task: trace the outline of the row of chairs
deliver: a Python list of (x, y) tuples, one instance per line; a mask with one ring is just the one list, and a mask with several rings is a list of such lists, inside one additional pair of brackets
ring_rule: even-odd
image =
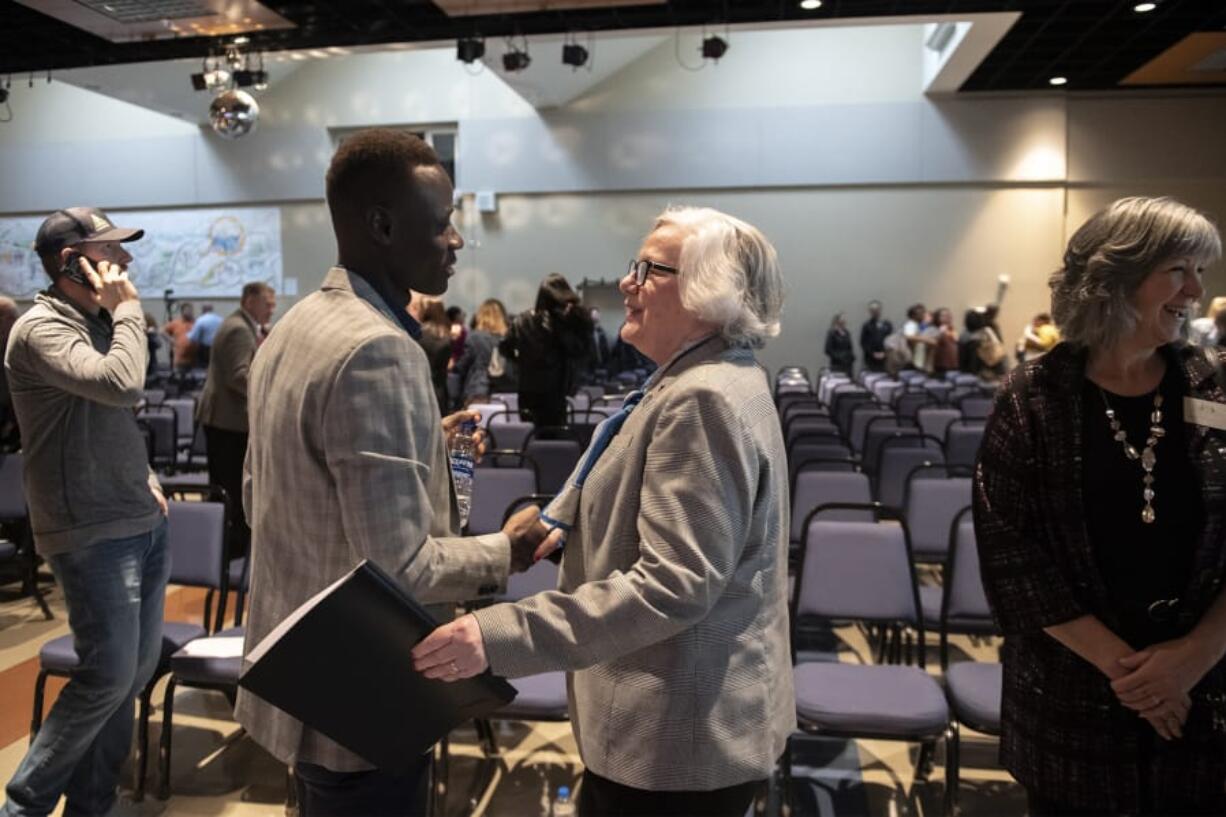
[[(920, 743), (916, 779), (927, 780), (936, 743), (945, 742), (945, 813), (955, 814), (960, 766), (960, 726), (990, 735), (1000, 735), (1001, 670), (999, 663), (966, 661), (949, 664), (949, 634), (997, 635), (979, 577), (977, 552), (968, 507), (958, 513), (950, 525), (944, 567), (945, 580), (936, 600), (926, 599), (917, 574), (913, 540), (906, 520), (878, 503), (834, 503), (814, 509), (806, 520), (806, 533), (791, 603), (794, 675), (799, 725), (807, 734), (846, 739), (863, 738)], [(881, 629), (883, 663), (855, 664), (833, 661), (799, 662), (796, 646), (804, 625), (848, 623)], [(900, 663), (901, 649), (886, 650), (886, 633), (900, 634), (903, 629), (916, 635), (916, 665)], [(935, 627), (940, 634), (941, 681), (927, 671), (925, 635)], [(785, 800), (791, 793), (792, 745), (790, 741), (782, 762)], [(834, 518), (839, 514), (856, 513), (858, 519)]]

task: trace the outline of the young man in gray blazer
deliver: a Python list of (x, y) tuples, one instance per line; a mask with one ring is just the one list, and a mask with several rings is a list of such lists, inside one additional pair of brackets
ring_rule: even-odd
[[(333, 158), (327, 176), (327, 197), (338, 245), (339, 264), (329, 270), (321, 288), (292, 308), (265, 341), (251, 368), (249, 384), (249, 444), (242, 491), (252, 529), (252, 580), (247, 652), (300, 605), (366, 558), (380, 565), (421, 603), (445, 605), (435, 615), (446, 615), (458, 601), (498, 591), (511, 570), (525, 570), (543, 536), (535, 506), (515, 515), (500, 534), (457, 539), (458, 515), (443, 435), (469, 412), (440, 420), (427, 360), (412, 336), (421, 329), (406, 311), (411, 289), (434, 296), (444, 293), (463, 240), (451, 224), (453, 188), (432, 149), (411, 134), (371, 129), (346, 138)], [(428, 756), (423, 755), (410, 775), (397, 776), (379, 769), (257, 697), (240, 690), (236, 716), (258, 742), (297, 771), (300, 816), (425, 814)]]

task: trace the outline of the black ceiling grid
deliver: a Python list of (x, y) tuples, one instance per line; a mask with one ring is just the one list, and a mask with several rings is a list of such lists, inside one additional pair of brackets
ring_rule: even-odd
[[(1155, 11), (1142, 15), (1132, 10), (1137, 0), (829, 0), (817, 11), (802, 10), (796, 0), (670, 0), (663, 4), (452, 18), (428, 0), (269, 0), (265, 5), (296, 24), (295, 29), (249, 33), (250, 49), (271, 51), (454, 40), (476, 34), (495, 40), (514, 35), (530, 36), (578, 31), (626, 30), (706, 25), (713, 26), (820, 19), (1020, 11), (1022, 16), (964, 84), (962, 91), (1009, 91), (1047, 89), (1050, 76), (1067, 76), (1070, 90), (1117, 88), (1119, 81), (1193, 31), (1222, 31), (1226, 24), (1226, 3), (1219, 0), (1163, 0)], [(9, 0), (0, 0), (0, 74), (22, 75), (85, 66), (203, 57), (220, 51), (225, 38), (187, 38), (114, 44)]]

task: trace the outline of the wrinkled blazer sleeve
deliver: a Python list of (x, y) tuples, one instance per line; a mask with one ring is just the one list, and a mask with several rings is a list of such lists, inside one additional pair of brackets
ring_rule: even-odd
[(501, 534), (470, 538), (436, 538), (429, 535), (435, 512), (448, 513), (448, 509), (432, 509), (429, 489), (431, 454), (440, 432), (430, 395), (428, 375), (413, 368), (409, 337), (379, 336), (358, 347), (341, 366), (325, 406), (323, 422), (326, 466), (337, 491), (345, 536), (359, 558), (367, 558), (383, 567), (423, 604), (460, 601), (504, 586), (510, 562), (509, 540)]
[(721, 393), (705, 388), (676, 393), (662, 412), (648, 445), (637, 519), (640, 556), (629, 570), (581, 585), (569, 594), (558, 591), (541, 593), (513, 604), (499, 604), (476, 612), (490, 665), (495, 673), (513, 678), (554, 670), (577, 670), (618, 658), (675, 635), (703, 619), (719, 599), (738, 564), (747, 539), (758, 478), (757, 452), (733, 409)]
[(1043, 531), (1041, 502), (1035, 492), (1042, 465), (1032, 451), (1032, 435), (1024, 420), (1025, 393), (1008, 387), (1000, 391), (987, 424), (974, 479), (973, 513), (984, 588), (999, 627), (1007, 634), (1035, 631), (1080, 617), (1085, 613), (1054, 554), (1055, 545)]

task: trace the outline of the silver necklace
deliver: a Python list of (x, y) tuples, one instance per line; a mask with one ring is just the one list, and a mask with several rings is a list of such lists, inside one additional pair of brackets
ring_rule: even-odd
[(1142, 482), (1143, 486), (1142, 495), (1145, 503), (1141, 513), (1142, 522), (1152, 524), (1156, 517), (1152, 502), (1155, 495), (1153, 470), (1157, 461), (1155, 449), (1158, 440), (1164, 436), (1162, 404), (1163, 398), (1159, 390), (1155, 392), (1149, 432), (1144, 448), (1139, 453), (1136, 447), (1127, 441), (1127, 436), (1109, 403), (1105, 391), (1099, 387), (1106, 409), (1106, 415), (1115, 440), (1121, 443), (1126, 457), (1130, 460), (1138, 460), (1143, 470)]

